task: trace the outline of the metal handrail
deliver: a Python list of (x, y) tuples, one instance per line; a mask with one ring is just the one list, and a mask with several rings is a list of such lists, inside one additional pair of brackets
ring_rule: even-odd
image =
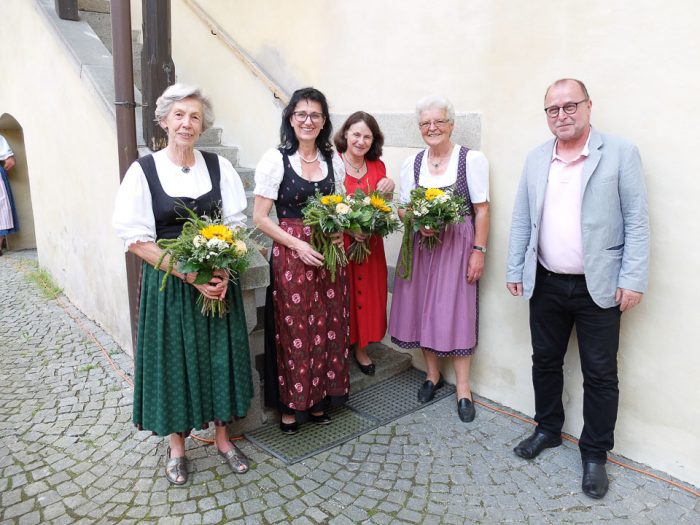
[(272, 93), (274, 97), (278, 99), (286, 106), (289, 101), (289, 95), (270, 78), (252, 59), (239, 45), (233, 38), (228, 35), (225, 31), (199, 4), (196, 0), (183, 0), (193, 11), (209, 28), (212, 34), (220, 39), (230, 50), (254, 75), (260, 79), (263, 83)]

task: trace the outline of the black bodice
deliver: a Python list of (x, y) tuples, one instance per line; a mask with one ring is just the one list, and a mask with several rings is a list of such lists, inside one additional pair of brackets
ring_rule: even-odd
[(277, 215), (279, 219), (297, 219), (303, 217), (302, 211), (309, 197), (313, 196), (318, 191), (324, 195), (334, 194), (335, 190), (335, 175), (333, 169), (331, 158), (326, 158), (328, 170), (327, 176), (322, 181), (311, 182), (304, 179), (293, 170), (288, 155), (280, 150), (283, 158), (284, 174), (275, 203)]
[(156, 225), (156, 239), (173, 239), (178, 237), (182, 231), (184, 223), (183, 218), (187, 217), (185, 210), (181, 208), (180, 203), (193, 210), (198, 216), (207, 215), (211, 216), (220, 211), (221, 203), (220, 181), (221, 177), (218, 155), (206, 152), (201, 152), (204, 158), (211, 181), (212, 187), (210, 191), (196, 198), (171, 196), (165, 193), (158, 176), (153, 156), (150, 155), (137, 159), (143, 170), (149, 187), (152, 199), (152, 207)]

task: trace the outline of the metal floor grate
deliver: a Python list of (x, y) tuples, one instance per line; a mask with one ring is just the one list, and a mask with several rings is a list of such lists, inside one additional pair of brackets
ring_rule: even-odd
[(455, 392), (455, 386), (446, 384), (436, 392), (435, 398), (429, 403), (419, 403), (417, 399), (417, 391), (425, 379), (425, 373), (412, 368), (350, 396), (348, 403), (344, 407), (331, 410), (329, 414), (333, 420), (330, 425), (320, 426), (309, 423), (301, 425), (297, 434), (285, 435), (279, 430), (278, 421), (245, 434), (246, 438), (259, 447), (288, 464), (292, 464), (339, 445), (367, 432), (451, 395)]

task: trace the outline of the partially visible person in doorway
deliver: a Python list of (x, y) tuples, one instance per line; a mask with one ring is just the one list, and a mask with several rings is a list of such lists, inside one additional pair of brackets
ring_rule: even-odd
[(16, 166), (16, 160), (14, 154), (5, 138), (0, 134), (0, 257), (3, 253), (3, 249), (7, 249), (8, 245), (7, 240), (7, 236), (18, 231), (19, 227), (16, 210), (10, 185), (8, 174)]

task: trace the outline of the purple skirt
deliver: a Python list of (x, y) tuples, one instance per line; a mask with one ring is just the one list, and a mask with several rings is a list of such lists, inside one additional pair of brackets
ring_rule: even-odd
[(471, 254), (474, 240), (474, 227), (469, 216), (465, 222), (447, 227), (441, 234), (441, 242), (431, 250), (420, 245), (421, 233), (415, 233), (413, 249), (413, 271), (411, 280), (405, 280), (396, 275), (394, 283), (392, 303), (388, 331), (394, 343), (403, 348), (422, 348), (443, 356), (463, 356), (473, 354), (477, 343), (478, 327), (478, 286), (467, 282), (468, 261)]

